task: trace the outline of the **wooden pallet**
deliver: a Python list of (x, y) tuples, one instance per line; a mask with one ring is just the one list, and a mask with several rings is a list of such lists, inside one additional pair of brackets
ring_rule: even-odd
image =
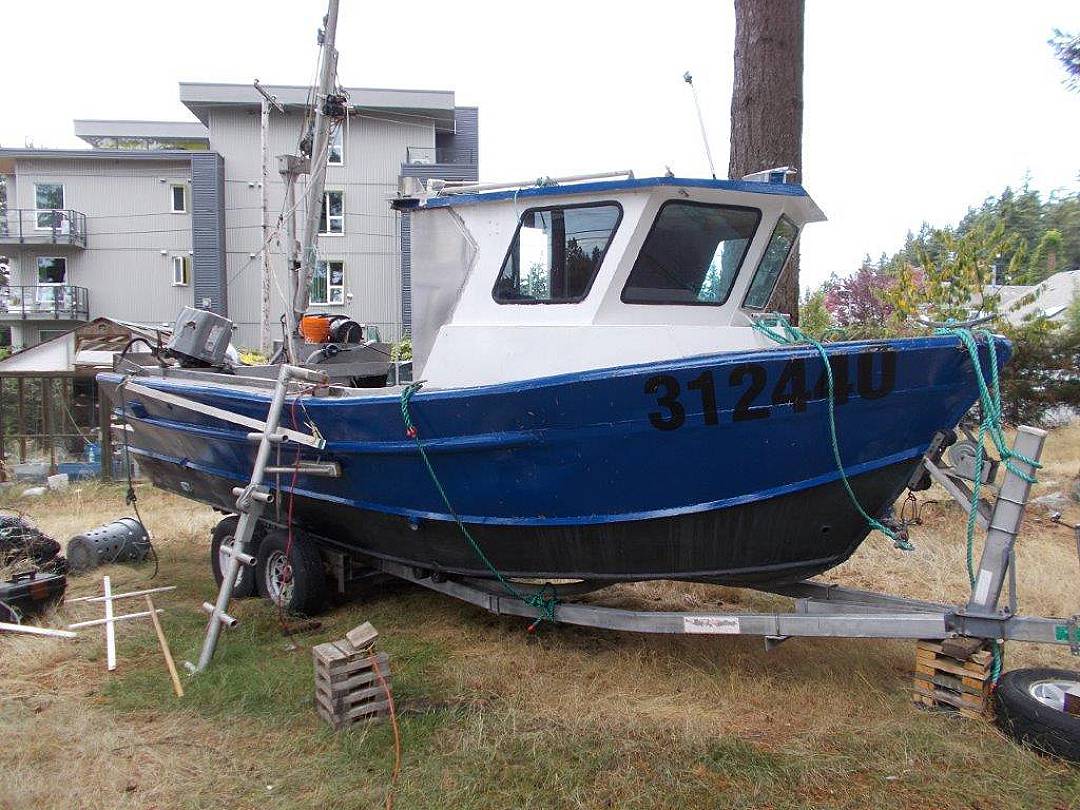
[(984, 718), (989, 710), (989, 701), (992, 683), (991, 679), (992, 655), (988, 643), (983, 643), (972, 652), (959, 652), (935, 641), (919, 641), (917, 645), (913, 687), (913, 699), (916, 704), (925, 707), (959, 712), (963, 717)]
[(390, 672), (387, 653), (375, 653), (371, 648), (357, 649), (346, 640), (317, 645), (313, 649), (315, 676), (315, 701), (317, 713), (336, 730), (361, 721), (379, 720), (387, 716), (390, 710), (390, 701), (387, 693), (390, 688)]

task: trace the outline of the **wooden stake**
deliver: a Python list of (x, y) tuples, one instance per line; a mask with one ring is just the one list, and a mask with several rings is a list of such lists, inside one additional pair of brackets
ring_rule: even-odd
[(113, 613), (112, 594), (110, 577), (106, 575), (103, 579), (103, 585), (105, 600), (105, 619), (107, 654), (107, 667), (108, 671), (115, 671), (117, 664), (116, 660), (115, 639), (115, 627), (113, 621)]
[(157, 615), (151, 595), (145, 594), (145, 600), (150, 613), (163, 655), (169, 671), (175, 693), (179, 697), (183, 697), (184, 693), (172, 655), (166, 638)]

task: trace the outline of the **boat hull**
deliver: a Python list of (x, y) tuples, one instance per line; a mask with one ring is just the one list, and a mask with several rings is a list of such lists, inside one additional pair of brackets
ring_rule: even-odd
[[(472, 389), (419, 392), (409, 405), (420, 439), (455, 511), (499, 570), (510, 575), (606, 580), (711, 579), (740, 584), (797, 579), (827, 570), (848, 558), (868, 534), (867, 524), (850, 503), (836, 467), (823, 362), (810, 347), (735, 352)], [(315, 424), (328, 443), (324, 453), (303, 451), (302, 458), (338, 461), (342, 478), (281, 480), (274, 484), (293, 493), (296, 525), (363, 553), (435, 570), (482, 576), (489, 573), (468, 545), (404, 428), (397, 393), (308, 398), (298, 407), (288, 406), (287, 425)], [(861, 504), (875, 516), (894, 503), (937, 431), (952, 428), (978, 395), (969, 357), (952, 337), (829, 345), (839, 451)], [(121, 416), (130, 426), (130, 446), (154, 484), (227, 510), (233, 507), (232, 487), (247, 482), (255, 449), (244, 428), (124, 391)], [(139, 383), (255, 418), (265, 418), (269, 396), (224, 383), (196, 385), (182, 379), (142, 377)], [(119, 375), (100, 375), (99, 382), (114, 394)]]

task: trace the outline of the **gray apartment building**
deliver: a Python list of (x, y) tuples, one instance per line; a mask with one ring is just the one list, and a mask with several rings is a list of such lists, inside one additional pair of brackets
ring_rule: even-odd
[[(180, 83), (180, 100), (198, 120), (189, 122), (75, 120), (75, 133), (90, 149), (0, 149), (0, 172), (6, 183), (6, 201), (0, 209), (0, 254), (10, 258), (10, 280), (0, 291), (0, 325), (11, 325), (13, 347), (34, 345), (98, 316), (146, 324), (170, 324), (183, 305), (193, 305), (226, 315), (236, 323), (235, 345), (255, 347), (259, 341), (262, 249), (260, 95), (251, 85)], [(409, 222), (387, 204), (406, 177), (478, 180), (478, 109), (456, 106), (453, 92), (348, 88), (349, 112), (331, 146), (321, 210), (318, 269), (312, 286), (311, 311), (338, 312), (379, 327), (383, 339), (397, 339), (409, 326)], [(272, 111), (268, 131), (270, 170), (267, 184), (271, 227), (284, 209), (284, 185), (276, 170), (276, 155), (295, 153), (305, 118), (309, 90), (305, 87), (268, 86), (286, 112)], [(269, 243), (275, 282), (270, 300), (274, 337), (287, 295), (284, 233)], [(302, 183), (298, 190), (298, 221), (303, 222), (307, 202)]]

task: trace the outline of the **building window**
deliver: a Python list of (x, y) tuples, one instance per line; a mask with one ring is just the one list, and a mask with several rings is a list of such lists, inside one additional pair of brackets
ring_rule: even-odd
[(65, 196), (63, 184), (55, 183), (41, 183), (35, 185), (35, 206), (37, 210), (36, 221), (36, 227), (40, 229), (51, 229), (60, 227), (64, 219), (63, 213), (55, 213), (65, 210)]
[(38, 285), (62, 285), (66, 283), (66, 258), (62, 257), (38, 257), (36, 261), (38, 273)]
[(331, 131), (328, 150), (327, 163), (330, 165), (344, 165), (344, 130), (343, 126), (339, 124), (334, 126)]
[(173, 277), (172, 282), (173, 286), (188, 286), (190, 278), (190, 260), (189, 256), (179, 255), (172, 258), (172, 269)]
[(310, 297), (310, 304), (344, 304), (344, 263), (340, 261), (318, 261), (312, 279)]
[(583, 300), (589, 291), (620, 220), (623, 211), (617, 203), (608, 202), (582, 205), (531, 209), (524, 213), (493, 290), (494, 300), (499, 303), (573, 303)]
[(769, 301), (798, 236), (798, 230), (794, 223), (785, 216), (781, 216), (774, 229), (773, 233), (756, 270), (743, 304), (745, 308), (761, 310), (765, 308)]
[(680, 304), (719, 305), (726, 302), (762, 215), (757, 209), (682, 201), (669, 201), (663, 204), (634, 264), (621, 296), (622, 302), (633, 304)]
[(187, 209), (187, 193), (185, 184), (173, 184), (170, 188), (171, 211), (174, 213), (186, 213)]
[(71, 330), (59, 329), (40, 329), (38, 335), (38, 343), (44, 343), (67, 334)]
[(344, 234), (344, 191), (324, 191), (322, 209), (320, 219), (319, 233), (323, 235), (338, 234)]

